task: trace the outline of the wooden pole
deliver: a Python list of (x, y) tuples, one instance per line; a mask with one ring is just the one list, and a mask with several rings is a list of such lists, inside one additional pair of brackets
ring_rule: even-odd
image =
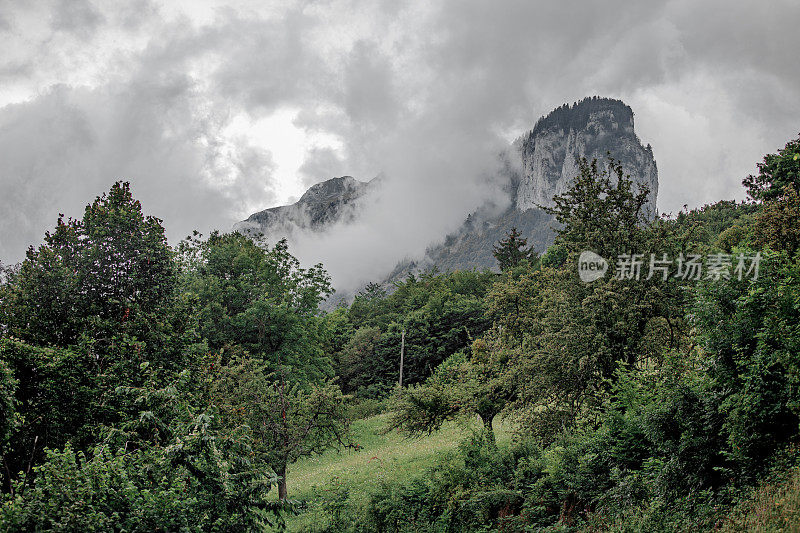
[(400, 367), (399, 378), (399, 385), (402, 389), (403, 381), (403, 374), (404, 354), (405, 334), (405, 330), (402, 330), (401, 341)]

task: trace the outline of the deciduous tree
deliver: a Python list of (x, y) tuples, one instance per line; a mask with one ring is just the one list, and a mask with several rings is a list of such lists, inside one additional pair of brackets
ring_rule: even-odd
[(269, 373), (264, 364), (251, 358), (244, 356), (221, 368), (214, 381), (212, 396), (214, 403), (220, 406), (221, 414), (226, 423), (233, 426), (248, 425), (255, 438), (254, 449), (260, 461), (272, 468), (278, 477), (278, 495), (282, 501), (288, 497), (287, 468), (300, 458), (322, 453), (332, 446), (353, 446), (349, 436), (349, 421), (346, 417), (344, 399), (338, 386), (328, 381), (322, 381), (302, 386), (287, 380), (283, 372)]

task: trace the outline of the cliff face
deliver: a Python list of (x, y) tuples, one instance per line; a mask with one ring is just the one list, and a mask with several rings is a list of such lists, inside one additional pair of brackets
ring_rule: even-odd
[(645, 186), (649, 191), (649, 202), (645, 208), (650, 219), (655, 216), (658, 187), (657, 167), (651, 147), (642, 145), (634, 131), (633, 110), (621, 101), (596, 97), (585, 99), (572, 105), (563, 105), (539, 120), (533, 129), (516, 140), (504, 155), (506, 190), (511, 200), (510, 207), (498, 214), (488, 214), (484, 207), (471, 214), (459, 230), (447, 236), (442, 243), (430, 247), (422, 259), (402, 261), (389, 276), (388, 281), (402, 280), (412, 271), (434, 267), (444, 271), (478, 268), (497, 268), (491, 249), (514, 226), (540, 254), (551, 244), (554, 238), (554, 218), (540, 208), (553, 206), (553, 197), (565, 193), (579, 172), (578, 159), (584, 157), (590, 161), (596, 158), (599, 163), (607, 161), (608, 153), (621, 162), (624, 172), (630, 175), (637, 189)]
[(622, 167), (639, 187), (646, 186), (650, 192), (650, 201), (647, 207), (651, 217), (655, 216), (658, 187), (657, 170), (651, 147), (642, 145), (634, 131), (633, 111), (620, 100), (593, 98), (581, 101), (572, 106), (562, 106), (538, 121), (534, 129), (516, 141), (513, 145), (521, 160), (523, 177), (516, 191), (515, 205), (518, 210), (525, 211), (539, 205), (549, 207), (553, 205), (552, 198), (565, 192), (579, 171), (577, 162), (579, 158), (606, 160), (608, 153), (622, 163)]

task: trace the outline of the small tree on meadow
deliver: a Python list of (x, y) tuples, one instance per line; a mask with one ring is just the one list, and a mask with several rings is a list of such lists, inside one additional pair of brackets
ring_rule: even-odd
[(271, 467), (278, 477), (278, 496), (282, 501), (288, 498), (287, 468), (300, 458), (322, 453), (333, 446), (350, 447), (354, 446), (349, 437), (349, 421), (345, 412), (344, 398), (338, 386), (328, 381), (321, 381), (302, 387), (296, 383), (289, 383), (282, 373), (267, 374), (264, 364), (245, 356), (222, 368), (214, 379), (212, 398), (219, 407), (224, 423), (233, 428), (243, 425), (249, 426), (255, 438), (254, 450), (259, 461)]

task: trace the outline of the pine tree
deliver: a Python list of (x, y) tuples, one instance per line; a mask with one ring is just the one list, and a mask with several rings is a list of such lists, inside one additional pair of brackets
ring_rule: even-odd
[(530, 260), (534, 255), (533, 247), (527, 247), (527, 240), (521, 236), (516, 227), (512, 227), (508, 233), (506, 238), (499, 241), (497, 245), (493, 246), (493, 254), (497, 261), (501, 270), (504, 271), (516, 267), (523, 260)]

